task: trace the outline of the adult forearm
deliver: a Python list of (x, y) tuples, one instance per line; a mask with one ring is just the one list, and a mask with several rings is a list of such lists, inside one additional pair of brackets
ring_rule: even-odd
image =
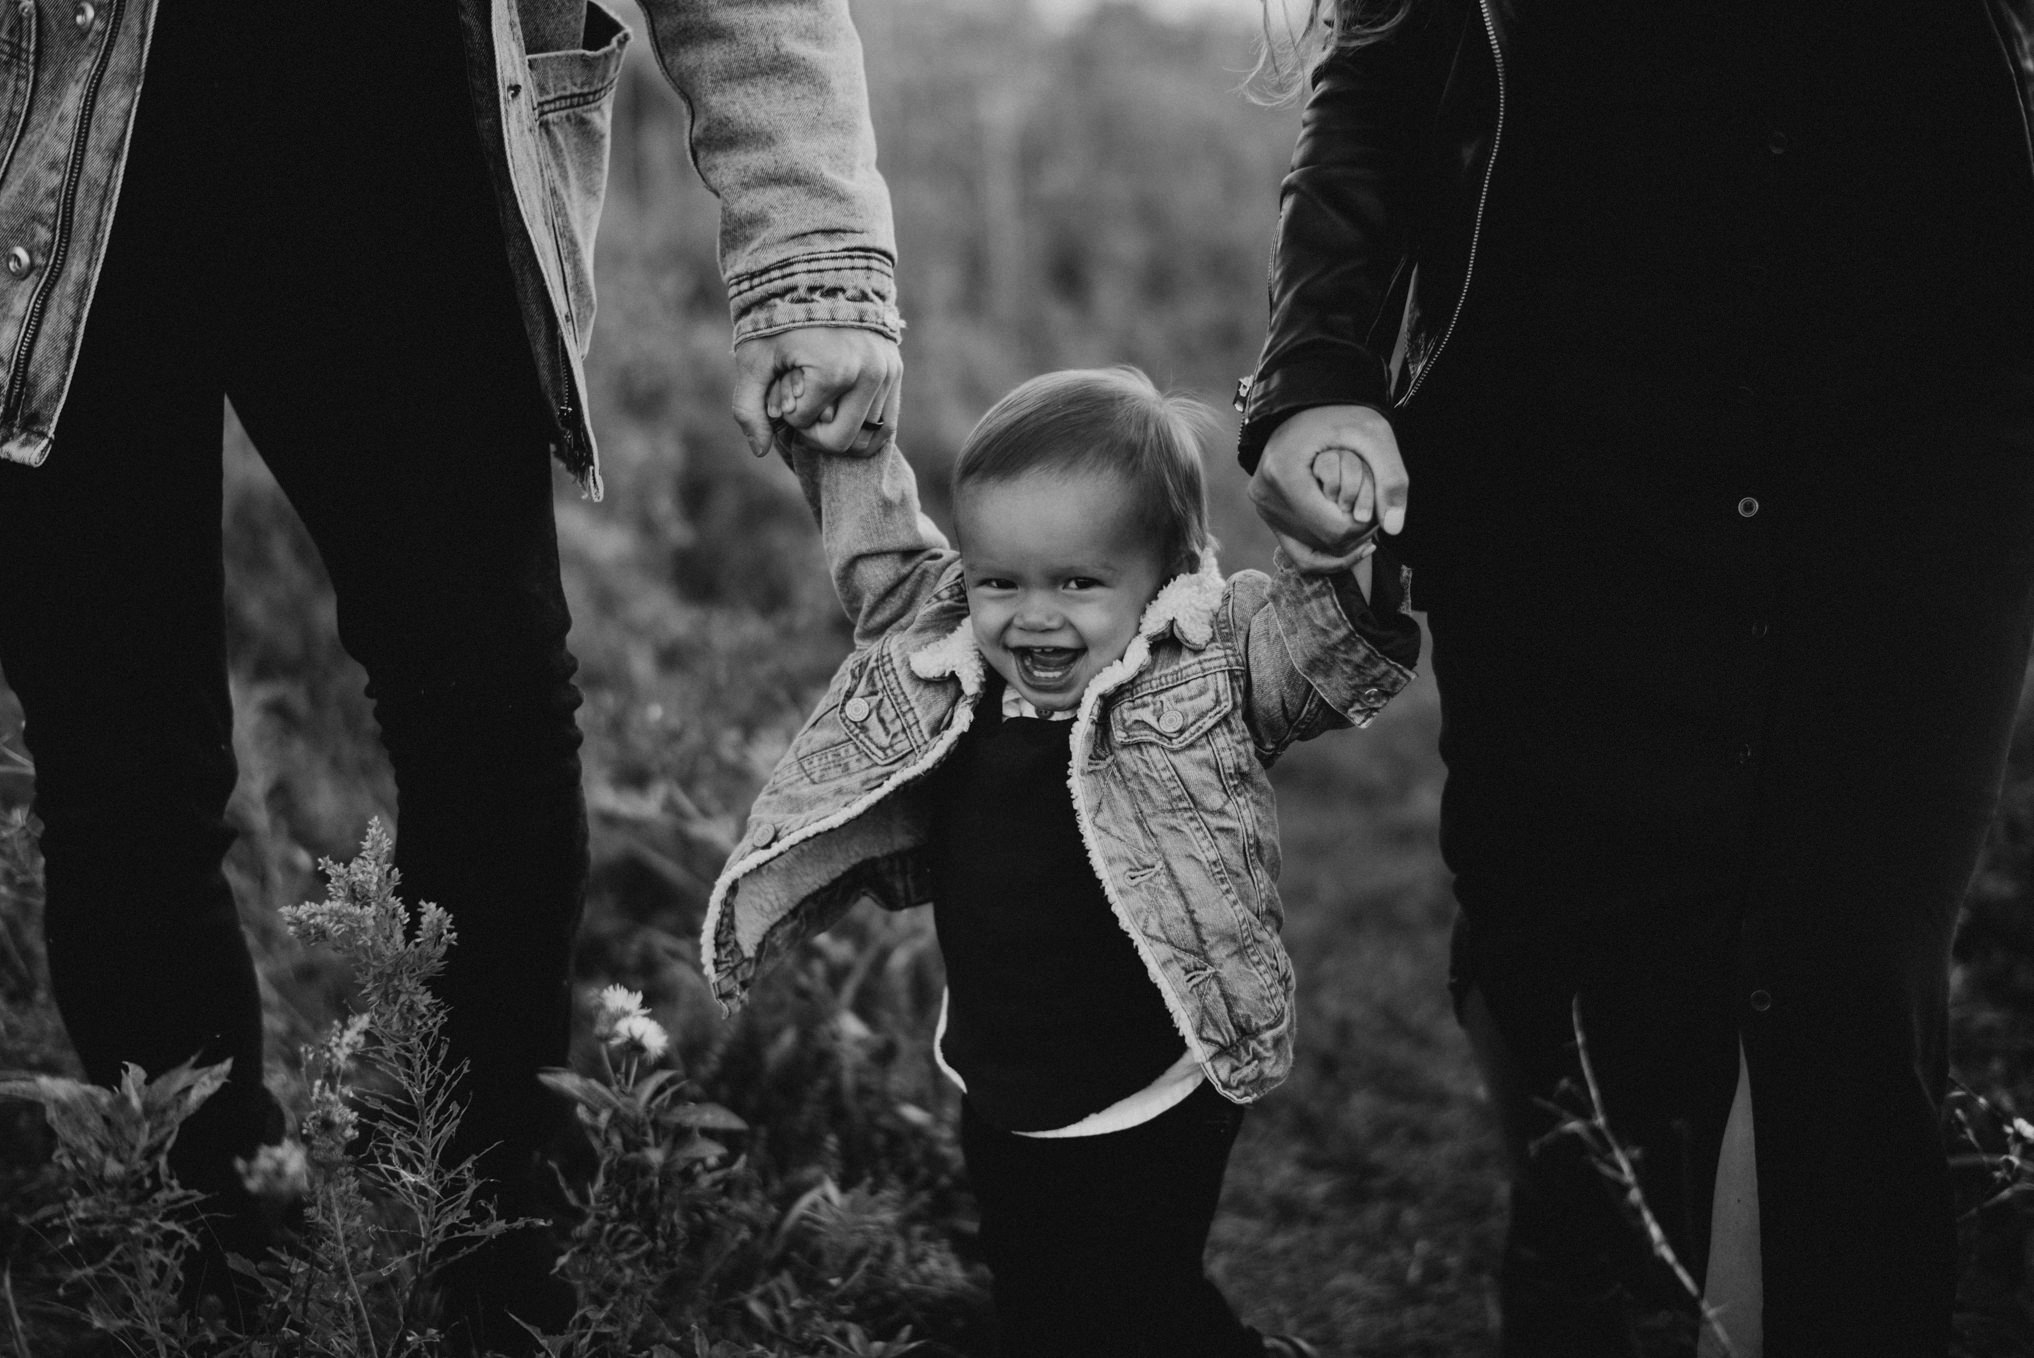
[(900, 331), (894, 288), (894, 232), (887, 189), (878, 171), (860, 43), (843, 0), (642, 0), (655, 55), (691, 111), (689, 150), (698, 174), (721, 203), (719, 258), (728, 287), (736, 341), (817, 325), (865, 328), (896, 340)]

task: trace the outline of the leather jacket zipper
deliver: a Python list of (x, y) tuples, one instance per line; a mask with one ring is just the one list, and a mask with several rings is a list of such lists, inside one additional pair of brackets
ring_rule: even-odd
[(1499, 41), (1490, 0), (1478, 0), (1478, 8), (1493, 54), (1498, 85), (1498, 106), (1490, 153), (1487, 159), (1462, 281), (1450, 319), (1434, 349), (1404, 394), (1395, 404), (1402, 405), (1411, 399), (1429, 375), (1456, 328), (1472, 281), (1495, 163), (1501, 147), (1507, 105), (1508, 83), (1504, 51)]
[(2021, 63), (2014, 51), (2014, 45), (2007, 31), (2006, 24), (1993, 0), (1979, 0), (2006, 64), (2007, 73), (2012, 82), (2013, 105), (2019, 111), (2024, 143), (2027, 147), (2029, 172), (2034, 174), (2034, 122), (2029, 122), (2034, 113), (2027, 108), (2019, 73)]
[(97, 96), (113, 53), (126, 0), (112, 0), (102, 43), (82, 91), (73, 141), (62, 187), (50, 256), (28, 311), (16, 349), (4, 401), (0, 403), (0, 426), (13, 427), (18, 421), (27, 379), (27, 362), (47, 310), (49, 297), (67, 261), (78, 193)]

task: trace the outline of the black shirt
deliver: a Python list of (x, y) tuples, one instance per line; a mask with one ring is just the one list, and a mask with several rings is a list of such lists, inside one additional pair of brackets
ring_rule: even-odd
[(1087, 860), (1074, 810), (1069, 782), (1071, 721), (1001, 716), (1001, 682), (990, 682), (970, 727), (932, 777), (928, 792), (936, 922), (947, 971), (950, 1003), (941, 1055), (962, 1078), (979, 1115), (1005, 1131), (1042, 1131), (1066, 1126), (1146, 1087), (1179, 1058), (1185, 1046), (1156, 987)]

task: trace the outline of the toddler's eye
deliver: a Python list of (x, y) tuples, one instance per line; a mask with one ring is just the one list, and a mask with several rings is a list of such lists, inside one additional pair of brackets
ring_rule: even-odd
[(1064, 587), (1075, 591), (1091, 589), (1100, 587), (1100, 582), (1090, 577), (1070, 577), (1065, 582)]
[(978, 577), (969, 588), (978, 591), (999, 591), (1013, 588), (1012, 582), (1007, 579), (999, 577)]

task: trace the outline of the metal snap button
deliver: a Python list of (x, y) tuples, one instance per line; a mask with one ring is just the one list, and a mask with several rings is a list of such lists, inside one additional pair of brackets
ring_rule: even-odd
[(1763, 639), (1769, 634), (1770, 628), (1769, 624), (1766, 620), (1760, 619), (1753, 622), (1750, 629), (1752, 639)]
[(1772, 998), (1769, 992), (1764, 989), (1756, 989), (1750, 993), (1749, 1000), (1750, 1007), (1755, 1011), (1762, 1013), (1766, 1012), (1771, 1008)]
[(857, 696), (849, 699), (843, 706), (843, 714), (849, 721), (857, 723), (863, 722), (869, 717), (871, 709), (869, 703), (863, 698)]
[(753, 824), (750, 829), (750, 836), (758, 846), (765, 846), (772, 842), (776, 836), (777, 830), (771, 822), (761, 821)]
[(1767, 145), (1769, 152), (1774, 156), (1784, 155), (1791, 143), (1788, 134), (1780, 130), (1774, 130), (1770, 135)]
[(507, 86), (507, 95), (509, 99), (514, 100), (519, 98), (522, 92), (522, 85), (518, 83), (512, 83)]
[(1368, 687), (1361, 691), (1361, 698), (1366, 704), (1376, 705), (1381, 703), (1384, 699), (1384, 695), (1381, 690), (1375, 687)]
[(1755, 497), (1747, 496), (1740, 499), (1737, 504), (1737, 511), (1741, 517), (1749, 519), (1755, 516), (1760, 510), (1760, 503)]
[(7, 253), (5, 265), (7, 272), (17, 278), (25, 276), (33, 267), (33, 260), (28, 250), (20, 246), (15, 246)]
[(1185, 717), (1176, 709), (1167, 709), (1160, 714), (1157, 724), (1162, 732), (1169, 735), (1178, 733), (1185, 724)]
[(95, 5), (89, 0), (79, 0), (74, 9), (74, 23), (81, 32), (88, 32), (95, 24), (97, 12)]
[(1738, 765), (1749, 765), (1755, 757), (1753, 748), (1749, 742), (1739, 744), (1734, 751), (1734, 760)]

